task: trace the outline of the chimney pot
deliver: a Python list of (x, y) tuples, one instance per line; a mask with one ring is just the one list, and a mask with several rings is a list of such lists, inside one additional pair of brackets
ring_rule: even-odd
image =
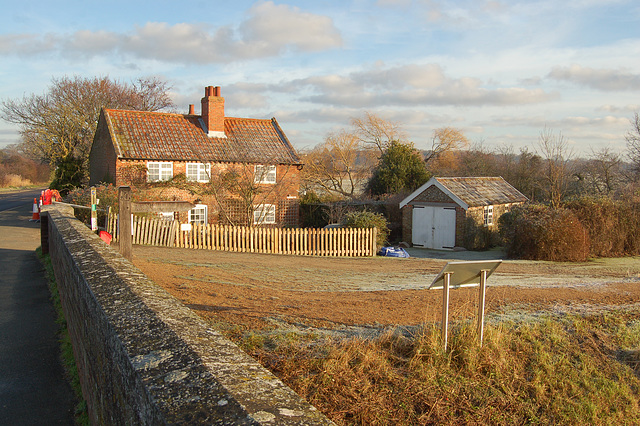
[(190, 104), (189, 107), (189, 113), (187, 114), (191, 115), (195, 115), (195, 106), (194, 104)]

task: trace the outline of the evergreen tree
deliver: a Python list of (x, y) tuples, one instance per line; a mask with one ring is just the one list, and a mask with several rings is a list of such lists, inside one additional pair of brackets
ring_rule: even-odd
[(379, 195), (413, 191), (423, 184), (430, 178), (430, 174), (426, 169), (425, 164), (421, 155), (414, 147), (412, 143), (403, 143), (396, 141), (392, 141), (381, 156), (378, 164), (374, 170), (373, 175), (368, 184), (368, 189), (371, 195)]

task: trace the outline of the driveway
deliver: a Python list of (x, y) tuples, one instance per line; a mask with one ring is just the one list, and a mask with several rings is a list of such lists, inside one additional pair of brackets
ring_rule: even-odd
[(59, 359), (60, 350), (57, 335), (58, 329), (43, 269), (34, 252), (40, 244), (39, 223), (31, 222), (33, 199), (40, 191), (10, 193), (0, 193), (0, 286), (0, 424), (5, 425), (73, 424), (74, 395), (65, 378), (65, 374)]

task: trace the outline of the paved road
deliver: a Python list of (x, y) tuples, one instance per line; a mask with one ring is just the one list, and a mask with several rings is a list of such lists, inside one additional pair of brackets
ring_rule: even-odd
[(55, 313), (49, 298), (49, 294), (43, 271), (34, 251), (40, 244), (39, 223), (30, 222), (33, 200), (40, 192), (29, 191), (18, 193), (0, 193), (0, 425), (72, 425), (74, 400), (72, 392), (64, 377), (64, 372), (59, 360), (59, 346), (56, 334)]

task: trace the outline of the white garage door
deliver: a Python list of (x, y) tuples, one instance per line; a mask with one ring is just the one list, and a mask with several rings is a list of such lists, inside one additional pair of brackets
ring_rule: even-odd
[(412, 234), (412, 241), (414, 245), (427, 248), (442, 249), (452, 249), (455, 244), (455, 226), (456, 216), (455, 207), (414, 206), (413, 211)]

